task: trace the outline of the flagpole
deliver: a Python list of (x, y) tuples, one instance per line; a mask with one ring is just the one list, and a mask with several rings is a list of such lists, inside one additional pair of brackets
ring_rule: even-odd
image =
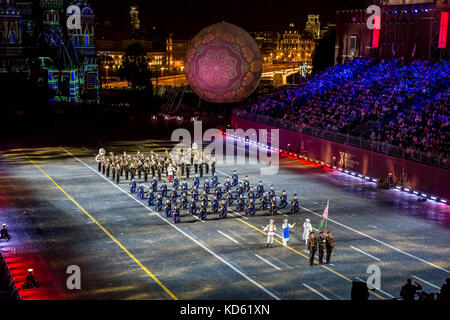
[(325, 222), (325, 234), (327, 234), (327, 223), (328, 219), (329, 207), (329, 201), (328, 199), (327, 206), (328, 210), (327, 212), (327, 216)]

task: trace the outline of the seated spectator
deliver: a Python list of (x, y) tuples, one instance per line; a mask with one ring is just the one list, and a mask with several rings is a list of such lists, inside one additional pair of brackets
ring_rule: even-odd
[(407, 150), (410, 155), (422, 152), (430, 156), (434, 155), (450, 158), (450, 107), (450, 61), (444, 60), (435, 62), (418, 60), (404, 63), (396, 59), (376, 63), (370, 60), (356, 59), (348, 63), (332, 67), (307, 79), (303, 85), (297, 87), (287, 86), (266, 95), (250, 99), (250, 104), (246, 106), (247, 111), (294, 123), (304, 127), (317, 128), (355, 136), (397, 146)]
[(8, 242), (11, 238), (11, 236), (10, 236), (6, 227), (6, 224), (4, 224), (3, 223), (2, 228), (0, 232), (0, 239), (6, 239)]
[(24, 289), (29, 289), (34, 288), (32, 289), (36, 290), (38, 286), (38, 283), (33, 274), (33, 269), (28, 269), (29, 274), (27, 275), (26, 280), (26, 281), (22, 287)]

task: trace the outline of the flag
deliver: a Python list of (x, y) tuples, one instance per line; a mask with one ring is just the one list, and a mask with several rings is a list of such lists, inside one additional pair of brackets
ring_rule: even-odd
[(415, 44), (413, 48), (412, 54), (412, 58), (414, 58), (415, 57), (417, 44)]
[(325, 224), (328, 217), (329, 201), (328, 199), (327, 204), (327, 205), (321, 218), (319, 225), (319, 232), (321, 231)]

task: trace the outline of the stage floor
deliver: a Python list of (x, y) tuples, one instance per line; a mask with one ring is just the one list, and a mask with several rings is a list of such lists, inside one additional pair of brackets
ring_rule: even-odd
[[(3, 151), (0, 155), (0, 223), (6, 222), (13, 237), (10, 243), (0, 242), (3, 251), (15, 249), (15, 255), (40, 257), (23, 262), (21, 268), (34, 267), (38, 281), (40, 275), (52, 294), (42, 297), (53, 299), (278, 299), (333, 300), (350, 299), (351, 281), (368, 278), (367, 268), (373, 264), (381, 269), (381, 289), (370, 296), (370, 300), (389, 299), (399, 296), (400, 289), (408, 277), (417, 280), (427, 292), (438, 292), (445, 279), (450, 277), (450, 214), (448, 206), (432, 202), (418, 203), (416, 197), (396, 190), (378, 190), (375, 184), (334, 171), (322, 169), (307, 162), (288, 158), (280, 158), (280, 171), (274, 176), (261, 176), (258, 165), (217, 166), (217, 173), (220, 183), (236, 169), (241, 180), (247, 175), (254, 186), (262, 179), (267, 190), (272, 183), (279, 194), (283, 189), (287, 191), (289, 202), (295, 192), (299, 194), (301, 212), (291, 215), (286, 208), (274, 218), (280, 236), (282, 220), (288, 218), (290, 223), (296, 223), (288, 247), (283, 247), (279, 235), (274, 248), (265, 248), (266, 237), (262, 230), (270, 218), (269, 212), (257, 212), (255, 217), (246, 218), (232, 211), (226, 219), (218, 219), (217, 214), (210, 214), (205, 222), (183, 214), (180, 224), (173, 225), (164, 215), (129, 193), (128, 181), (122, 178), (119, 186), (99, 173), (94, 159), (98, 149), (57, 147)], [(328, 199), (330, 203), (328, 229), (333, 231), (337, 243), (330, 264), (310, 267), (304, 242), (301, 238), (305, 219), (309, 218), (316, 229)], [(147, 153), (151, 150), (161, 151), (173, 144), (163, 141), (148, 140), (107, 143), (104, 147), (108, 151), (134, 153), (138, 150)], [(66, 289), (67, 268), (71, 264), (81, 268), (81, 290)]]

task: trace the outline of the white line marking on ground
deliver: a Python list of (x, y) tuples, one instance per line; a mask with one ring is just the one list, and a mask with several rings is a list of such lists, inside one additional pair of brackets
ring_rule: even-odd
[(306, 250), (303, 250), (304, 252), (309, 254), (310, 252)]
[(380, 261), (382, 260), (364, 251), (353, 246), (349, 246), (353, 249), (359, 252), (372, 258), (376, 260), (376, 261)]
[(204, 222), (206, 221), (202, 220), (196, 216), (194, 215), (191, 216), (198, 220), (202, 222), (202, 223), (206, 223)]
[(412, 275), (412, 277), (433, 287), (440, 290), (441, 288), (429, 282), (418, 277), (414, 275)]
[(292, 268), (294, 267), (292, 267), (286, 263), (277, 258), (276, 257), (269, 254), (265, 254), (270, 257), (277, 262), (285, 266), (285, 267)]
[(244, 242), (248, 242), (248, 240), (244, 237), (236, 232), (235, 232), (231, 230), (227, 230), (228, 232), (232, 234), (236, 237), (244, 241)]
[(238, 241), (234, 239), (230, 236), (219, 230), (218, 229), (218, 233), (222, 234), (223, 236), (236, 243), (236, 244), (240, 244), (239, 243)]
[[(417, 260), (427, 264), (435, 268), (450, 274), (450, 270), (448, 270), (432, 263), (416, 256), (397, 248), (382, 241), (366, 234), (362, 232), (350, 227), (336, 221), (332, 219), (328, 218), (328, 220), (340, 226), (359, 234), (368, 238), (372, 240), (390, 248), (394, 250), (410, 257)], [(302, 209), (303, 209), (317, 216), (321, 217), (323, 215), (301, 206), (298, 207)], [(218, 172), (226, 176), (230, 177), (230, 176), (218, 170), (215, 170)]]
[[(388, 293), (380, 288), (381, 289), (376, 289), (376, 291), (378, 291), (391, 298), (394, 298), (394, 296)], [(364, 280), (358, 277), (356, 277), (356, 279), (362, 282), (366, 283), (367, 281)]]
[[(404, 251), (375, 238), (366, 234), (362, 232), (347, 226), (332, 219), (328, 218), (328, 221), (330, 221), (340, 226), (359, 234), (368, 238), (372, 240), (390, 248), (394, 250), (410, 257), (417, 260), (427, 264), (435, 268), (450, 274), (450, 271), (446, 269), (436, 265), (430, 262), (411, 254)], [(321, 217), (322, 215), (311, 210), (307, 208), (301, 206), (299, 207), (303, 209), (316, 215), (317, 216)]]
[(304, 283), (303, 282), (303, 286), (307, 288), (313, 292), (320, 296), (324, 299), (326, 300), (330, 300), (330, 299), (315, 289)]
[(138, 203), (151, 213), (152, 215), (157, 217), (169, 225), (202, 248), (209, 253), (243, 277), (251, 283), (262, 290), (267, 294), (273, 298), (277, 300), (281, 300), (282, 298), (270, 291), (265, 287), (251, 278), (246, 274), (238, 269), (232, 264), (219, 255), (214, 252), (199, 241), (194, 238), (178, 227), (165, 219), (160, 215), (133, 196), (120, 187), (115, 184), (109, 180), (89, 165), (72, 154), (64, 148), (60, 147), (63, 151), (70, 155), (76, 160), (88, 168), (108, 182), (125, 194)]
[(257, 254), (255, 254), (256, 257), (265, 262), (277, 270), (281, 270), (282, 269), (277, 266), (273, 264), (267, 260)]
[(232, 210), (229, 210), (229, 211), (238, 215), (242, 218), (246, 220), (248, 220), (248, 217), (246, 217), (239, 213)]

